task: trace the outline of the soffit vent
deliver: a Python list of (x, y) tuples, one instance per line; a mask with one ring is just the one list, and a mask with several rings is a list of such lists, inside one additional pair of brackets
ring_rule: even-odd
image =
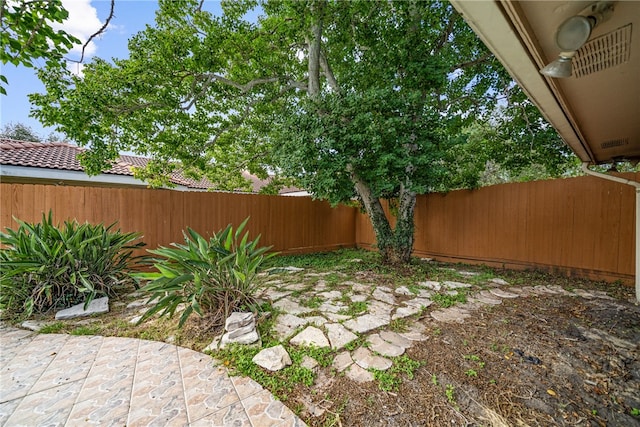
[(601, 143), (601, 148), (603, 149), (607, 149), (622, 146), (624, 145), (628, 145), (630, 139), (626, 138), (621, 138), (619, 139), (612, 140), (606, 141)]
[(576, 78), (578, 78), (622, 64), (628, 61), (630, 57), (630, 53), (632, 24), (629, 24), (592, 40), (580, 48), (573, 60), (573, 71)]

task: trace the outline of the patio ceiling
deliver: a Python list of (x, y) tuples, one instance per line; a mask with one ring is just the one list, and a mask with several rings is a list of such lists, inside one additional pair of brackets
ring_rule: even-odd
[(496, 1), (451, 0), (454, 6), (502, 63), (561, 136), (583, 162), (598, 164), (627, 160), (635, 163), (640, 160), (640, 1), (615, 1), (612, 17), (594, 29), (589, 40), (579, 51), (573, 62), (575, 71), (570, 78), (550, 78), (539, 73), (540, 69), (557, 58), (560, 50), (554, 42), (557, 27), (568, 18), (579, 13), (594, 1)]

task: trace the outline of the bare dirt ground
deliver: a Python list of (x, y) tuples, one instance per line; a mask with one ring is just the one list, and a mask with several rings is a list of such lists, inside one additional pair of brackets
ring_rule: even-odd
[[(607, 285), (609, 299), (551, 295), (506, 300), (500, 305), (481, 308), (463, 323), (439, 323), (427, 315), (418, 320), (426, 325), (429, 339), (406, 350), (409, 357), (424, 362), (411, 381), (405, 378), (396, 392), (382, 392), (376, 383), (358, 384), (341, 376), (314, 390), (300, 387), (287, 403), (291, 407), (310, 400), (325, 411), (320, 417), (302, 413), (304, 419), (312, 426), (332, 425), (355, 426), (638, 426), (640, 402), (640, 307), (633, 303), (631, 289), (616, 285)], [(603, 289), (601, 283), (554, 278), (561, 286), (574, 285), (586, 289)]]

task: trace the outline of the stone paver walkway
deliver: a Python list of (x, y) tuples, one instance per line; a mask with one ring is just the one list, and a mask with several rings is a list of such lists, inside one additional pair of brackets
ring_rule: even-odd
[(208, 355), (165, 343), (128, 338), (47, 334), (39, 335), (29, 331), (0, 326), (0, 426), (82, 426), (89, 425), (129, 427), (142, 426), (301, 426), (306, 425), (269, 392), (251, 379), (229, 376), (226, 369), (214, 366), (214, 360)]
[[(505, 279), (497, 278), (487, 279), (481, 286), (457, 281), (416, 281), (411, 287), (401, 286), (395, 289), (377, 284), (373, 281), (361, 283), (347, 280), (347, 275), (337, 271), (326, 273), (308, 273), (303, 269), (288, 268), (269, 273), (271, 280), (266, 283), (261, 297), (270, 300), (282, 313), (276, 318), (275, 333), (283, 342), (299, 346), (329, 347), (338, 352), (331, 367), (357, 382), (373, 381), (374, 377), (370, 370), (386, 370), (393, 366), (393, 358), (401, 356), (413, 342), (427, 340), (425, 322), (416, 321), (413, 316), (421, 312), (437, 322), (448, 323), (463, 323), (465, 319), (472, 317), (480, 307), (502, 304), (504, 299), (523, 298), (534, 296), (564, 295), (589, 298), (608, 298), (604, 292), (592, 292), (576, 289), (570, 292), (558, 286), (511, 286)], [(433, 297), (436, 292), (453, 297), (464, 291), (467, 301), (445, 308), (432, 308)], [(344, 347), (361, 337), (366, 339), (363, 346), (347, 351)], [(393, 321), (403, 321), (402, 332), (393, 332)], [(456, 271), (460, 276), (468, 277), (478, 276), (476, 272)], [(331, 273), (334, 277), (331, 284), (323, 278)]]

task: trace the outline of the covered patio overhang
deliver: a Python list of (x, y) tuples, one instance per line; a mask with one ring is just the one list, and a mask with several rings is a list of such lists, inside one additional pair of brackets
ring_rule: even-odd
[[(557, 130), (564, 141), (583, 162), (583, 170), (588, 174), (634, 186), (636, 190), (635, 262), (636, 298), (640, 303), (640, 183), (611, 175), (592, 172), (589, 165), (610, 164), (626, 161), (636, 164), (640, 161), (640, 1), (601, 2), (585, 1), (573, 1), (451, 0), (453, 5), (504, 66), (544, 116)], [(576, 15), (587, 17), (592, 27), (587, 40), (567, 56), (573, 55), (571, 76), (563, 78), (548, 77), (539, 71), (558, 58), (562, 51), (556, 40), (557, 31), (566, 20)], [(606, 19), (601, 19), (591, 12), (607, 9)]]

